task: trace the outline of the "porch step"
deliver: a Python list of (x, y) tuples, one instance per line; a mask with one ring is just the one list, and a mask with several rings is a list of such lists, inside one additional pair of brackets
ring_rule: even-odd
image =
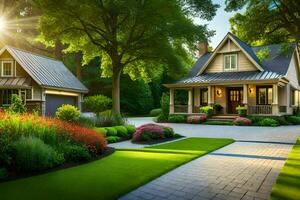
[(232, 121), (237, 117), (239, 116), (237, 115), (215, 115), (213, 116), (207, 120), (211, 121)]

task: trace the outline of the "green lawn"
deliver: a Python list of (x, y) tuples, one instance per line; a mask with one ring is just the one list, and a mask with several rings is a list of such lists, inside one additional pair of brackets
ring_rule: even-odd
[(112, 199), (116, 199), (122, 195), (155, 178), (169, 171), (174, 168), (187, 162), (197, 157), (224, 146), (233, 142), (233, 139), (216, 139), (191, 138), (142, 150), (124, 149), (118, 150), (110, 156), (103, 159), (79, 166), (46, 174), (4, 183), (0, 183), (0, 192), (1, 200), (13, 200), (17, 199), (28, 200), (49, 200), (57, 200), (62, 199), (66, 200), (87, 199), (91, 200), (96, 199), (103, 199), (107, 200)]
[(278, 177), (276, 184), (273, 186), (272, 191), (271, 198), (269, 199), (275, 200), (287, 199), (286, 200), (292, 199), (290, 200), (299, 199), (300, 197), (300, 139), (299, 137), (291, 152), (289, 155), (287, 160), (279, 176)]

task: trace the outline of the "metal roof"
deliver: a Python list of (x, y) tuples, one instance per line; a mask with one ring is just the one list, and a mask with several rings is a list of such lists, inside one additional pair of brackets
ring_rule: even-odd
[(284, 76), (275, 72), (267, 71), (261, 71), (263, 72), (255, 71), (248, 71), (246, 72), (232, 72), (212, 73), (208, 73), (197, 76), (184, 79), (176, 83), (190, 84), (197, 83), (223, 82), (232, 81), (251, 81), (268, 80), (272, 80), (280, 78)]
[(18, 49), (10, 46), (6, 46), (0, 51), (2, 52), (6, 50), (10, 53), (13, 57), (24, 69), (37, 83), (43, 87), (48, 87), (60, 89), (64, 89), (77, 91), (84, 92), (88, 92), (88, 90), (72, 73), (61, 61), (50, 58), (32, 53), (24, 50)]
[(20, 77), (12, 78), (8, 77), (10, 78), (0, 78), (0, 87), (4, 87), (19, 88), (25, 88), (23, 89), (29, 88), (27, 89), (31, 88), (31, 79), (29, 78)]

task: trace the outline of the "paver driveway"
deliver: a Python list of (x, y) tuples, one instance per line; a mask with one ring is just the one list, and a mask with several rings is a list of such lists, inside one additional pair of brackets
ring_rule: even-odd
[[(253, 199), (268, 199), (272, 188), (288, 154), (297, 138), (300, 134), (300, 126), (285, 126), (273, 128), (267, 127), (247, 127), (225, 126), (193, 125), (185, 124), (167, 124), (175, 129), (175, 131), (188, 137), (222, 137), (233, 138), (239, 141), (234, 143), (186, 164), (160, 177), (137, 189), (122, 197), (121, 200), (134, 199), (168, 199), (172, 200), (181, 199), (187, 200), (188, 199)], [(150, 118), (131, 118), (129, 121), (137, 126), (146, 123), (152, 122)], [(113, 146), (128, 147), (144, 147), (133, 145), (129, 142), (124, 142)]]

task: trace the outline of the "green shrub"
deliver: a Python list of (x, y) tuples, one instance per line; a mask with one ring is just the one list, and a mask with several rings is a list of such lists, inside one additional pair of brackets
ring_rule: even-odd
[(81, 146), (73, 145), (63, 145), (59, 148), (59, 152), (60, 152), (64, 155), (64, 159), (69, 162), (71, 161), (74, 162), (79, 162), (88, 161), (92, 158), (87, 149)]
[(118, 133), (116, 128), (112, 127), (106, 127), (105, 129), (107, 130), (106, 135), (107, 136), (117, 136)]
[(186, 116), (182, 115), (169, 115), (168, 120), (169, 122), (174, 123), (185, 123), (186, 121)]
[(217, 113), (219, 114), (219, 112), (220, 114), (223, 108), (222, 105), (218, 104), (214, 104), (213, 107), (213, 108), (216, 112)]
[[(286, 120), (284, 116), (268, 116), (267, 118), (270, 118), (275, 120), (279, 123), (277, 124), (284, 125), (289, 125), (290, 123)], [(249, 120), (250, 118), (252, 122), (254, 125), (259, 125), (259, 122), (266, 118), (267, 117), (263, 116), (248, 116)]]
[(17, 113), (24, 113), (26, 112), (26, 108), (20, 96), (16, 94), (12, 94), (11, 99), (11, 104), (9, 108), (12, 112)]
[(135, 126), (133, 125), (127, 125), (125, 126), (129, 135), (135, 134), (134, 133), (136, 130)]
[(213, 107), (211, 106), (203, 106), (199, 108), (200, 112), (205, 114), (209, 117), (213, 115)]
[(129, 135), (126, 127), (124, 126), (117, 126), (113, 127), (117, 130), (117, 136), (122, 137), (120, 138), (124, 137), (128, 137)]
[(169, 94), (167, 93), (163, 93), (162, 97), (161, 98), (161, 106), (162, 110), (161, 114), (157, 117), (157, 121), (159, 122), (163, 122), (168, 120), (169, 114)]
[(108, 110), (97, 114), (96, 120), (95, 122), (95, 126), (100, 127), (109, 127), (123, 125), (127, 122), (126, 121), (122, 116), (123, 115), (117, 114), (113, 114), (111, 110)]
[(30, 172), (43, 170), (48, 169), (63, 163), (64, 162), (64, 158), (62, 154), (58, 154), (52, 147), (46, 144), (41, 140), (37, 138), (33, 137), (21, 137), (15, 144), (14, 146), (15, 150), (15, 163), (17, 168), (21, 171)]
[(97, 95), (93, 96), (89, 96), (84, 98), (83, 104), (83, 108), (85, 111), (97, 113), (110, 109), (111, 107), (112, 100), (109, 98), (103, 95)]
[(98, 127), (100, 128), (95, 128), (96, 131), (104, 135), (105, 137), (107, 134), (107, 129), (105, 128)]
[(286, 119), (288, 122), (294, 125), (299, 125), (300, 123), (300, 117), (294, 116), (287, 116)]
[(174, 134), (174, 130), (172, 128), (168, 127), (163, 127), (164, 136), (167, 138), (173, 138), (175, 133)]
[(58, 119), (70, 122), (77, 122), (79, 120), (80, 116), (80, 112), (75, 106), (67, 104), (63, 104), (62, 106), (58, 108), (56, 112), (56, 116)]
[(262, 119), (259, 123), (258, 121), (258, 125), (263, 126), (268, 126), (275, 127), (279, 125), (279, 123), (275, 120), (271, 118), (266, 118)]
[(5, 133), (0, 133), (0, 167), (5, 166), (9, 166), (11, 162), (12, 158), (13, 146), (13, 139), (11, 134), (4, 132)]
[(8, 172), (6, 168), (0, 168), (0, 180), (4, 179), (8, 177)]
[(107, 142), (110, 143), (115, 143), (120, 141), (120, 137), (116, 136), (110, 136), (106, 137)]
[(243, 106), (238, 105), (236, 108), (237, 112), (238, 112), (239, 116), (243, 117), (247, 116), (247, 108)]
[(149, 114), (151, 117), (155, 117), (159, 116), (162, 112), (162, 109), (160, 108), (156, 108), (158, 109), (152, 109)]

